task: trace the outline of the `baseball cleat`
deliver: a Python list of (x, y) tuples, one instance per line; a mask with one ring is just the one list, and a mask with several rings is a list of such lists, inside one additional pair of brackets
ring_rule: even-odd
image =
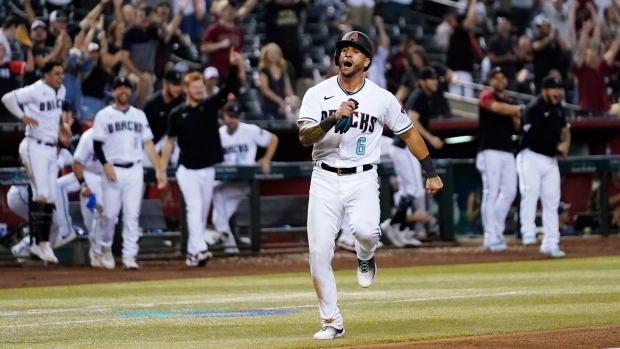
[(405, 245), (410, 246), (417, 247), (422, 245), (422, 242), (415, 238), (415, 231), (412, 231), (408, 228), (404, 229), (406, 230), (400, 231), (395, 231), (395, 235), (396, 234), (400, 235), (400, 241)]
[(358, 283), (362, 288), (366, 288), (372, 285), (374, 278), (376, 274), (376, 264), (373, 256), (370, 260), (364, 261), (358, 259), (357, 278)]
[(400, 248), (404, 247), (405, 244), (401, 240), (396, 227), (391, 225), (391, 219), (387, 218), (384, 222), (380, 224), (381, 231), (394, 246)]
[(46, 241), (42, 241), (37, 245), (38, 249), (33, 250), (32, 246), (31, 249), (31, 253), (33, 253), (37, 255), (40, 259), (46, 262), (53, 263), (58, 263), (58, 260), (55, 255), (51, 247), (51, 246), (50, 242)]
[[(110, 270), (115, 268), (115, 260), (111, 250), (106, 250), (100, 255), (100, 259), (101, 267), (105, 268)], [(134, 260), (134, 265), (135, 263), (135, 258)]]
[(497, 241), (489, 244), (484, 248), (486, 249), (493, 252), (497, 252), (504, 251), (506, 248), (507, 250), (507, 245), (505, 241), (501, 240), (499, 241)]
[(522, 238), (522, 244), (526, 246), (536, 244), (537, 240), (537, 239), (535, 234), (531, 235), (523, 235)]
[(206, 265), (207, 261), (213, 257), (212, 253), (207, 251), (202, 251), (195, 255), (188, 254), (187, 257), (186, 261), (186, 265), (190, 267), (201, 267)]
[(557, 258), (561, 258), (566, 256), (566, 253), (561, 250), (559, 250), (561, 249), (557, 246), (550, 249), (543, 249), (541, 248), (540, 252), (543, 254), (549, 255), (550, 257)]
[[(135, 257), (123, 257), (122, 260), (123, 268), (126, 270), (137, 270), (139, 269), (139, 265), (137, 263), (135, 259)], [(105, 251), (104, 254), (105, 256)], [(111, 251), (110, 254), (111, 256)]]
[(15, 257), (22, 258), (28, 258), (30, 255), (30, 237), (26, 236), (18, 243), (11, 248), (11, 252)]
[(326, 326), (321, 328), (321, 330), (314, 334), (314, 339), (326, 340), (343, 337), (344, 333), (345, 333), (344, 328), (340, 329), (337, 329), (331, 326)]

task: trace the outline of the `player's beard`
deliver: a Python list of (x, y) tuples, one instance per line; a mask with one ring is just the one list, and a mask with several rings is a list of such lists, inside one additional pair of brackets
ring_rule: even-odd
[(350, 72), (346, 73), (343, 72), (344, 62), (344, 61), (340, 63), (340, 73), (343, 77), (348, 79), (352, 78), (359, 73), (362, 69), (358, 67), (357, 67), (353, 64), (351, 68), (352, 69)]

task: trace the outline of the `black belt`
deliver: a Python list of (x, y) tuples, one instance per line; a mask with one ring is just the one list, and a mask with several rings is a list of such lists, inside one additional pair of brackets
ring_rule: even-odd
[(114, 163), (113, 166), (115, 167), (126, 168), (130, 168), (136, 164), (140, 162), (138, 161), (139, 162), (131, 163)]
[[(346, 175), (359, 173), (357, 171), (357, 167), (345, 168), (335, 168), (328, 165), (324, 163), (321, 163), (321, 168), (328, 171), (336, 173), (339, 175)], [(373, 165), (369, 164), (366, 164), (362, 166), (362, 172), (364, 172), (373, 169)]]
[(27, 137), (33, 140), (38, 144), (42, 144), (48, 146), (56, 146), (57, 143), (51, 143), (45, 142), (41, 140), (31, 137)]

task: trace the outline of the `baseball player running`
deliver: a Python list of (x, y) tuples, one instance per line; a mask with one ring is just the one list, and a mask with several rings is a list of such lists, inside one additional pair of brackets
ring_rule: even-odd
[(541, 94), (531, 101), (524, 111), (521, 123), (521, 150), (517, 156), (517, 168), (521, 198), (520, 215), (522, 241), (524, 245), (536, 244), (535, 221), (537, 205), (540, 196), (542, 207), (544, 236), (539, 252), (555, 257), (562, 257), (566, 255), (559, 247), (558, 207), (560, 202), (560, 176), (557, 159), (563, 159), (567, 156), (570, 146), (571, 137), (567, 120), (561, 105), (562, 93), (562, 83), (557, 77), (549, 76), (542, 80)]
[(223, 154), (218, 123), (218, 111), (226, 102), (229, 93), (237, 93), (239, 84), (238, 75), (239, 65), (242, 64), (241, 55), (230, 48), (230, 62), (231, 66), (226, 84), (217, 94), (203, 101), (204, 86), (201, 73), (195, 72), (184, 76), (184, 87), (186, 95), (186, 101), (171, 111), (167, 134), (162, 150), (162, 167), (166, 169), (176, 139), (180, 150), (179, 165), (176, 173), (176, 177), (186, 205), (188, 234), (186, 265), (191, 267), (204, 266), (211, 255), (203, 237), (213, 193), (213, 189), (215, 178), (215, 170), (214, 165), (223, 161)]
[(353, 30), (336, 43), (335, 61), (340, 71), (338, 75), (322, 82), (308, 90), (304, 97), (298, 121), (300, 140), (303, 146), (314, 145), (313, 156), (315, 167), (312, 176), (309, 196), (308, 223), (309, 258), (311, 274), (317, 295), (322, 327), (314, 336), (315, 339), (331, 339), (343, 336), (345, 332), (342, 317), (338, 308), (335, 278), (331, 266), (336, 238), (344, 213), (349, 216), (352, 233), (357, 240), (356, 249), (358, 260), (357, 276), (358, 284), (363, 288), (371, 286), (376, 273), (374, 253), (381, 234), (379, 226), (380, 213), (378, 177), (376, 167), (380, 157), (379, 141), (385, 124), (404, 139), (409, 149), (421, 162), (429, 177), (426, 186), (428, 193), (436, 193), (443, 185), (434, 168), (423, 140), (394, 96), (362, 76), (371, 64), (372, 45), (367, 35)]
[[(224, 156), (223, 164), (236, 166), (251, 165), (258, 163), (261, 167), (264, 173), (269, 173), (271, 160), (277, 149), (278, 143), (277, 136), (255, 125), (239, 122), (240, 106), (235, 103), (229, 103), (223, 110), (224, 125), (219, 128), (219, 133)], [(216, 181), (213, 194), (213, 202), (214, 208), (213, 221), (216, 231), (220, 233), (225, 253), (239, 253), (236, 241), (229, 224), (229, 220), (236, 210), (241, 200), (249, 194), (250, 190), (248, 181)], [(264, 156), (256, 160), (257, 147), (267, 148)]]
[(503, 235), (507, 213), (516, 195), (517, 187), (517, 178), (512, 140), (513, 133), (519, 129), (521, 106), (513, 105), (513, 101), (504, 91), (507, 85), (507, 77), (501, 68), (496, 67), (489, 74), (489, 85), (494, 89), (482, 91), (479, 97), (479, 131), (478, 135), (479, 149), (476, 160), (476, 166), (481, 175), (483, 185), (481, 205), (480, 211), (484, 230), (484, 237), (483, 248), (493, 251), (501, 251), (507, 248)]
[[(142, 111), (129, 105), (129, 98), (132, 92), (132, 85), (127, 77), (116, 77), (112, 84), (112, 94), (114, 98), (114, 103), (98, 112), (95, 117), (93, 129), (93, 150), (102, 165), (105, 176), (102, 186), (103, 192), (103, 200), (106, 204), (100, 224), (101, 232), (97, 239), (101, 249), (101, 257), (95, 256), (96, 259), (108, 256), (111, 249), (116, 221), (122, 205), (123, 211), (123, 240), (122, 261), (124, 269), (133, 270), (140, 269), (135, 259), (138, 252), (139, 227), (138, 222), (142, 199), (143, 175), (143, 168), (141, 163), (143, 147), (154, 166), (158, 183), (158, 187), (163, 188), (166, 183), (165, 174), (160, 165), (160, 160), (155, 150), (152, 140), (153, 136), (145, 115)], [(106, 268), (115, 266), (108, 260), (109, 264)]]
[(79, 185), (81, 204), (81, 211), (88, 234), (91, 246), (90, 245), (89, 254), (91, 266), (95, 267), (111, 269), (115, 268), (115, 262), (110, 249), (102, 250), (100, 229), (101, 215), (104, 209), (103, 200), (103, 177), (104, 171), (100, 161), (97, 158), (94, 151), (94, 141), (93, 139), (94, 129), (91, 128), (83, 133), (76, 148), (72, 165), (74, 175)]
[(19, 149), (21, 159), (30, 176), (33, 203), (31, 208), (32, 226), (33, 230), (30, 235), (34, 238), (30, 251), (46, 262), (57, 263), (58, 261), (52, 250), (49, 240), (56, 195), (56, 181), (58, 177), (56, 144), (59, 136), (59, 132), (68, 134), (70, 139), (70, 129), (63, 124), (61, 128), (62, 106), (66, 92), (63, 82), (64, 76), (62, 64), (55, 60), (50, 60), (42, 67), (43, 79), (36, 82), (26, 87), (15, 90), (4, 95), (2, 101), (8, 110), (26, 124), (26, 136), (20, 144)]

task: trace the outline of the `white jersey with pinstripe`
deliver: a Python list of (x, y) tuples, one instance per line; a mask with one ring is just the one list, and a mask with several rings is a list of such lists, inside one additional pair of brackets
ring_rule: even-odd
[(397, 99), (388, 91), (381, 88), (370, 80), (365, 79), (361, 88), (356, 92), (352, 94), (347, 93), (340, 85), (337, 77), (332, 77), (309, 89), (304, 96), (298, 123), (306, 121), (318, 122), (337, 112), (341, 103), (351, 98), (355, 99), (359, 104), (351, 119), (351, 128), (345, 134), (335, 133), (333, 128), (328, 132), (323, 139), (314, 145), (313, 154), (313, 160), (322, 162), (333, 167), (355, 167), (367, 164), (378, 164), (381, 156), (379, 140), (383, 132), (383, 126), (387, 125), (395, 134), (400, 134), (412, 128), (412, 123)]

